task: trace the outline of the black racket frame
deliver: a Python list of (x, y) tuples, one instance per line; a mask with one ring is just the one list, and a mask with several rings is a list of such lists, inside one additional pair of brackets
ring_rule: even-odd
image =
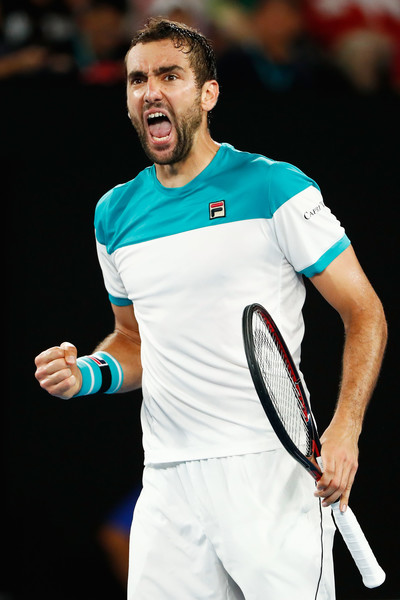
[(254, 343), (252, 327), (252, 321), (254, 313), (258, 313), (262, 318), (274, 341), (291, 370), (293, 379), (301, 398), (307, 418), (306, 423), (310, 436), (313, 441), (313, 448), (314, 458), (320, 456), (321, 446), (315, 423), (300, 376), (288, 348), (280, 331), (270, 314), (263, 306), (256, 302), (245, 307), (242, 320), (242, 329), (245, 352), (250, 372), (258, 397), (275, 433), (286, 450), (318, 481), (322, 474), (320, 469), (298, 449), (288, 434), (277, 413), (264, 382), (254, 351)]

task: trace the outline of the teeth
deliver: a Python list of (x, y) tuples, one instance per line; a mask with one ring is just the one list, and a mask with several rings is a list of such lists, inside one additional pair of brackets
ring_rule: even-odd
[(165, 116), (164, 113), (158, 112), (154, 113), (152, 113), (148, 115), (148, 118), (149, 120), (157, 117), (163, 117)]

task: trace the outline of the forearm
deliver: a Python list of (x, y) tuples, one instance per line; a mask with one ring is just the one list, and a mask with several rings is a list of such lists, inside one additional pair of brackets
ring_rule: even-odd
[(123, 383), (117, 393), (125, 392), (137, 389), (141, 387), (142, 373), (142, 368), (140, 356), (140, 343), (130, 335), (116, 328), (113, 333), (106, 338), (96, 347), (96, 351), (102, 351), (107, 352), (113, 356), (120, 364), (124, 374)]
[(329, 425), (321, 437), (324, 472), (318, 484), (316, 495), (324, 499), (324, 504), (331, 504), (341, 496), (340, 505), (342, 511), (346, 507), (358, 465), (358, 443), (366, 410), (374, 389), (380, 369), (386, 344), (387, 334), (386, 321), (381, 303), (361, 268), (351, 246), (340, 255), (320, 274), (313, 278), (313, 283), (323, 296), (339, 313), (343, 322), (345, 331), (341, 382), (336, 409)]
[(387, 336), (386, 322), (380, 302), (376, 297), (374, 301), (375, 305), (368, 308), (368, 317), (362, 311), (354, 313), (349, 320), (344, 319), (346, 334), (343, 355), (342, 380), (336, 409), (330, 424), (321, 437), (324, 474), (318, 485), (316, 494), (324, 499), (323, 505), (330, 504), (341, 496), (340, 504), (341, 510), (345, 510), (358, 466), (358, 443), (366, 410), (375, 386), (382, 362)]
[(369, 305), (367, 309), (362, 309), (351, 314), (348, 319), (344, 319), (345, 333), (345, 340), (343, 354), (341, 383), (337, 404), (332, 423), (340, 424), (346, 429), (348, 433), (358, 438), (360, 434), (366, 410), (376, 384), (383, 358), (387, 337), (387, 329), (385, 316), (380, 302), (376, 296), (373, 300), (373, 306)]

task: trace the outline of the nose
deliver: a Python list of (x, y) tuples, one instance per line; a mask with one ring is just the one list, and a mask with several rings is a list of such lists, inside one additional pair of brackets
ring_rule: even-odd
[(152, 103), (161, 100), (162, 96), (161, 87), (157, 79), (152, 77), (148, 77), (146, 88), (145, 90), (144, 101), (148, 103)]

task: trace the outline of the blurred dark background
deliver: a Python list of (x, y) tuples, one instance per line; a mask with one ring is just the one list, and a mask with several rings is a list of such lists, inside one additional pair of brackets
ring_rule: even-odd
[[(360, 447), (360, 467), (350, 501), (388, 577), (379, 589), (367, 591), (339, 535), (335, 547), (338, 600), (400, 599), (398, 536), (398, 463), (395, 442), (399, 424), (396, 381), (399, 329), (395, 303), (399, 232), (400, 7), (396, 2), (348, 0), (339, 3), (287, 0), (108, 2), (88, 0), (1, 0), (0, 5), (1, 40), (0, 47), (0, 137), (3, 204), (7, 209), (3, 223), (7, 274), (6, 392), (2, 392), (3, 464), (0, 600), (122, 600), (126, 595), (102, 531), (114, 509), (140, 485), (143, 458), (139, 417), (141, 393), (83, 398), (66, 402), (47, 396), (34, 379), (34, 357), (43, 349), (69, 339), (85, 355), (112, 329), (113, 322), (95, 252), (92, 215), (99, 197), (110, 188), (132, 178), (148, 164), (126, 115), (122, 60), (133, 31), (151, 14), (163, 14), (198, 27), (215, 41), (222, 95), (212, 117), (212, 136), (242, 149), (295, 164), (320, 184), (325, 200), (345, 226), (363, 266), (384, 304), (391, 334), (382, 374), (367, 415)], [(303, 364), (320, 430), (327, 424), (335, 406), (343, 335), (339, 318), (309, 286)]]

